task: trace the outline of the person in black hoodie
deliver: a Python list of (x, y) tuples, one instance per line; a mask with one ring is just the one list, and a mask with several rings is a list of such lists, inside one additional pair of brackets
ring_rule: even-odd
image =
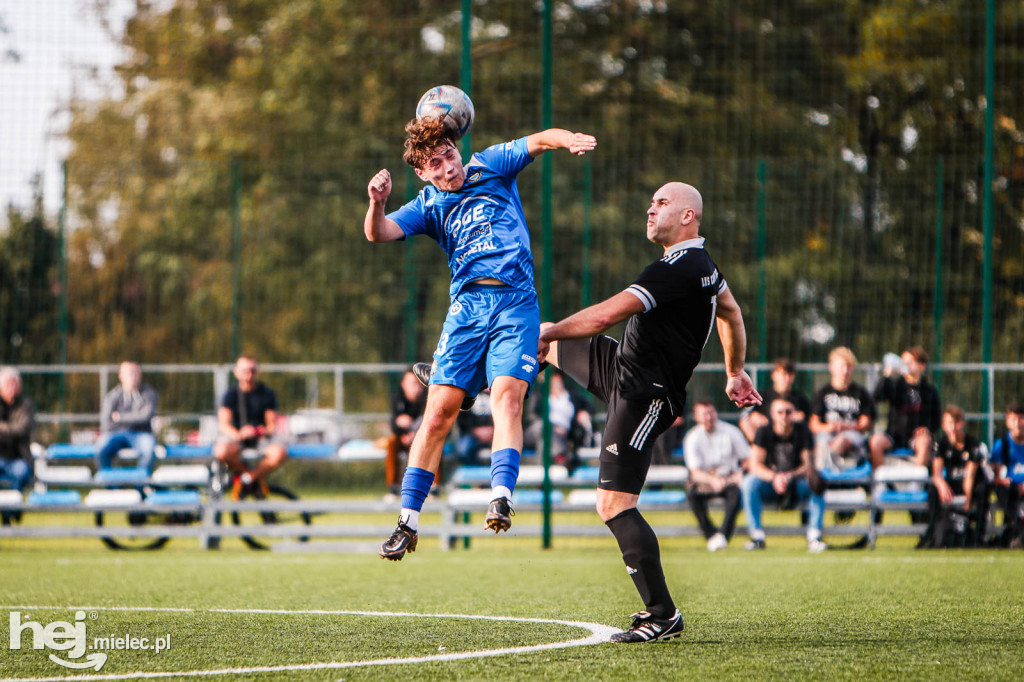
[(894, 376), (897, 370), (889, 365), (885, 368), (883, 378), (875, 388), (874, 397), (876, 402), (888, 402), (889, 414), (886, 432), (873, 434), (869, 442), (872, 466), (876, 468), (883, 464), (886, 454), (895, 448), (908, 448), (914, 451), (913, 464), (928, 466), (933, 448), (933, 433), (940, 429), (942, 415), (941, 404), (938, 392), (924, 377), (929, 359), (921, 347), (915, 346), (904, 351), (901, 356), (904, 365), (900, 376)]

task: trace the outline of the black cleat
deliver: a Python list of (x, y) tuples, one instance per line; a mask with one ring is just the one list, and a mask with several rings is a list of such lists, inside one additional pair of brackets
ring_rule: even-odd
[(407, 552), (414, 552), (416, 548), (418, 539), (417, 531), (410, 528), (399, 520), (398, 525), (388, 540), (381, 545), (379, 552), (381, 558), (396, 561), (401, 560)]
[(515, 514), (507, 497), (499, 497), (490, 502), (485, 519), (485, 528), (494, 531), (496, 534), (501, 531), (507, 531), (511, 525), (511, 517)]
[(748, 551), (753, 551), (764, 550), (766, 546), (765, 540), (761, 539), (757, 540), (751, 539), (745, 545), (744, 549)]
[(684, 622), (680, 613), (677, 609), (672, 617), (664, 620), (654, 618), (650, 613), (645, 611), (632, 614), (633, 622), (632, 626), (626, 631), (614, 634), (610, 638), (609, 642), (622, 643), (628, 643), (649, 642), (661, 640), (669, 640), (681, 635), (684, 629)]
[[(429, 387), (432, 373), (431, 365), (427, 363), (415, 363), (412, 367), (412, 372), (420, 383), (425, 387)], [(471, 396), (467, 393), (460, 406), (460, 411), (470, 411), (475, 403), (475, 397)]]
[(428, 363), (415, 363), (412, 367), (412, 371), (416, 378), (424, 387), (428, 387), (429, 385), (431, 374), (431, 365)]

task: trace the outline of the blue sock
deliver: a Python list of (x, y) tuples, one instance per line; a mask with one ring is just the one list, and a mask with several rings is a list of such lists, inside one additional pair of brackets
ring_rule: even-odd
[(406, 468), (403, 478), (401, 494), (401, 503), (403, 508), (418, 511), (422, 509), (423, 504), (429, 493), (435, 477), (435, 473), (419, 468), (410, 466)]
[(514, 491), (520, 468), (520, 452), (512, 448), (508, 448), (492, 452), (490, 473), (491, 477), (492, 487), (501, 486), (507, 487), (510, 491)]

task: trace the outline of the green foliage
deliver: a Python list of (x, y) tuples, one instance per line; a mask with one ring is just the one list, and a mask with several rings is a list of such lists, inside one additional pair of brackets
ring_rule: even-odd
[(22, 213), (12, 206), (7, 209), (7, 231), (0, 234), (0, 364), (25, 364), (58, 362), (60, 337), (57, 327), (58, 281), (58, 238), (55, 230), (47, 223), (42, 206), (41, 196), (37, 194), (33, 209), (30, 213)]
[[(595, 133), (600, 147), (586, 162), (561, 153), (554, 159), (555, 314), (562, 315), (621, 290), (658, 251), (642, 239), (643, 214), (653, 190), (670, 179), (688, 180), (702, 189), (707, 208), (703, 232), (747, 315), (751, 332), (763, 316), (767, 337), (751, 336), (753, 356), (820, 360), (837, 343), (852, 345), (865, 359), (915, 343), (943, 351), (943, 360), (977, 360), (980, 336), (981, 216), (980, 169), (984, 128), (983, 5), (965, 0), (654, 2), (600, 1), (557, 4), (554, 14), (554, 125)], [(245, 349), (271, 361), (394, 361), (431, 353), (447, 303), (448, 272), (438, 250), (420, 239), (404, 245), (370, 245), (361, 234), (366, 180), (381, 167), (391, 168), (396, 184), (390, 208), (411, 197), (420, 183), (400, 165), (401, 130), (422, 90), (441, 82), (460, 83), (461, 2), (347, 0), (140, 3), (124, 34), (125, 60), (118, 70), (120, 91), (99, 102), (75, 102), (71, 127), (70, 194), (75, 232), (70, 246), (72, 361), (112, 361), (131, 355), (150, 362), (230, 360), (233, 319), (237, 313)], [(1000, 3), (996, 43), (995, 359), (1015, 360), (1024, 325), (1021, 252), (1024, 247), (1024, 104), (1018, 84), (1024, 74), (1024, 15), (1014, 3)], [(472, 93), (479, 117), (471, 138), (474, 149), (538, 130), (541, 110), (541, 17), (535, 6), (514, 0), (472, 2)], [(540, 171), (530, 167), (519, 180), (540, 265)], [(767, 259), (757, 263), (755, 247), (761, 218), (766, 226)], [(584, 212), (590, 215), (594, 250), (583, 253)], [(593, 194), (582, 197), (584, 163), (592, 163)], [(767, 283), (765, 307), (757, 307), (762, 266)], [(584, 267), (590, 267), (592, 291), (581, 291)], [(241, 251), (232, 247), (235, 220), (241, 227)], [(756, 181), (759, 160), (768, 168), (765, 186)], [(232, 163), (241, 164), (241, 182), (232, 182)], [(932, 326), (939, 305), (945, 313), (939, 330)], [(945, 255), (935, 262), (938, 233)], [(760, 190), (767, 210), (757, 214)]]

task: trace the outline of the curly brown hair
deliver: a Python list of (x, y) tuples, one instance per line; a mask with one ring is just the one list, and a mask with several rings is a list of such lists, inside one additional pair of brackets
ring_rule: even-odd
[(450, 130), (441, 118), (428, 117), (421, 119), (413, 118), (405, 125), (406, 137), (404, 144), (403, 160), (410, 166), (414, 168), (423, 168), (434, 154), (438, 146), (445, 144), (455, 145)]

